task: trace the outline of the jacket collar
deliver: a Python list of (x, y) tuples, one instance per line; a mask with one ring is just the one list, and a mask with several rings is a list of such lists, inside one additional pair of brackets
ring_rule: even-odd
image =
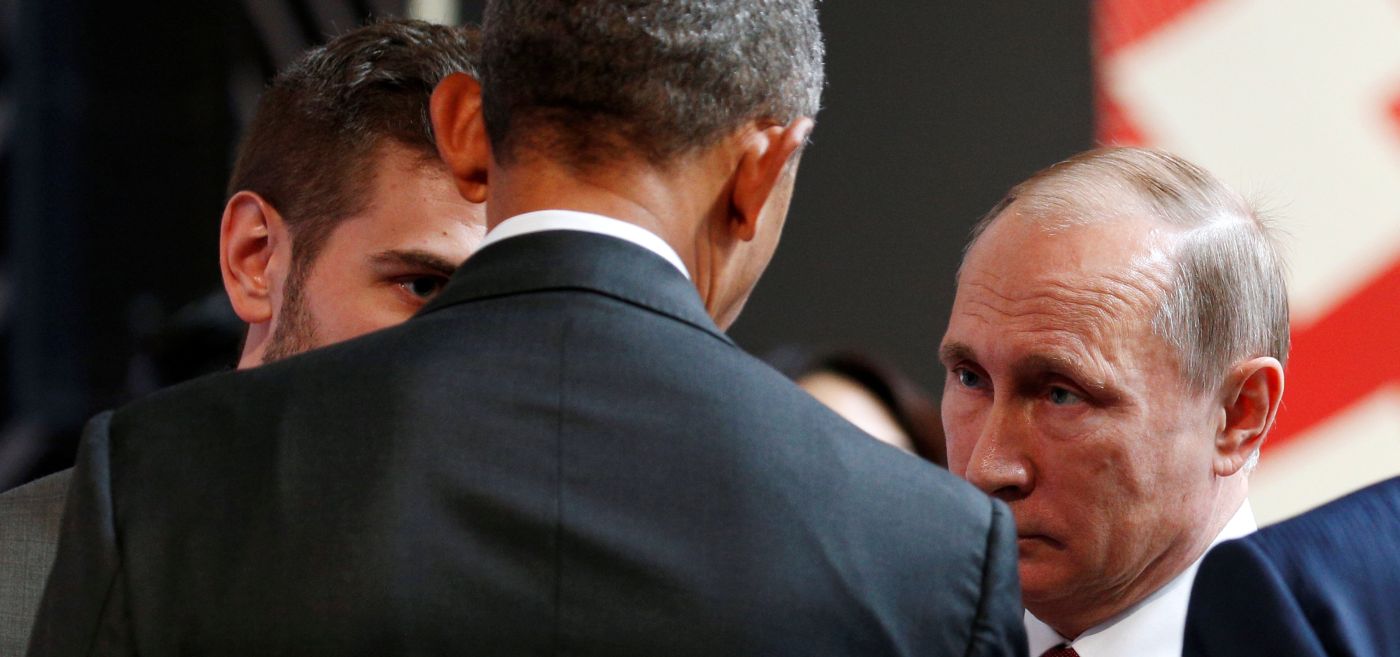
[(478, 300), (531, 292), (572, 289), (596, 292), (666, 315), (696, 327), (732, 345), (733, 341), (720, 330), (706, 312), (693, 284), (665, 259), (637, 245), (615, 237), (572, 230), (551, 230), (522, 235), (490, 244), (473, 255), (457, 270), (441, 293), (417, 314), (424, 315), (449, 307)]

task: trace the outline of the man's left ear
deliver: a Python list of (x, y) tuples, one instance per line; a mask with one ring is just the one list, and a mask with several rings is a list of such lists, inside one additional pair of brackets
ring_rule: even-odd
[(789, 163), (804, 145), (814, 126), (811, 118), (799, 117), (787, 125), (778, 125), (755, 131), (745, 139), (735, 176), (731, 204), (731, 230), (736, 238), (745, 241), (752, 240), (756, 234), (760, 216), (783, 176)]
[(1284, 373), (1282, 364), (1273, 357), (1259, 357), (1242, 362), (1231, 369), (1222, 388), (1224, 411), (1224, 424), (1216, 438), (1216, 452), (1213, 471), (1219, 476), (1228, 477), (1240, 471), (1253, 453), (1260, 449), (1267, 433), (1274, 423), (1284, 389)]

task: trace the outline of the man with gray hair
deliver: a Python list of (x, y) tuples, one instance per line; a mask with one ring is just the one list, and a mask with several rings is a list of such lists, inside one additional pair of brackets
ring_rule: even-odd
[(957, 295), (940, 356), (947, 372), (943, 406), (950, 469), (1011, 506), (1016, 519), (1028, 635), (1032, 655), (1179, 656), (1192, 578), (1209, 546), (1255, 528), (1246, 498), (1249, 472), (1279, 407), (1289, 342), (1287, 301), (1282, 262), (1271, 230), (1246, 203), (1207, 172), (1171, 154), (1121, 147), (1087, 152), (1043, 170), (1015, 188), (976, 226), (959, 273)]
[(774, 251), (822, 85), (822, 47), (814, 0), (500, 0), (486, 6), (483, 55), (485, 94), (470, 75), (449, 76), (433, 91), (431, 113), (438, 150), (464, 199), (487, 204), (488, 237), (433, 301), (402, 326), (242, 373), (197, 383), (94, 420), (86, 436), (69, 511), (90, 540), (62, 543), (31, 655), (89, 655), (92, 640), (117, 654), (330, 655), (434, 654), (667, 656), (752, 655), (1025, 655), (1010, 510), (955, 477), (867, 436), (737, 346), (725, 335)]

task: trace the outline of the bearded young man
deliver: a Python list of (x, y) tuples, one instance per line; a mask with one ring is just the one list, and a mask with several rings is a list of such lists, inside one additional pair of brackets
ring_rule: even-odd
[[(485, 234), (484, 209), (459, 197), (448, 170), (437, 157), (427, 110), (433, 85), (451, 73), (476, 71), (478, 36), (471, 31), (396, 19), (353, 30), (308, 53), (281, 72), (265, 92), (244, 138), (231, 180), (220, 233), (220, 261), (226, 293), (249, 329), (237, 367), (249, 368), (405, 321), (440, 290), (453, 270), (474, 250)], [(0, 578), (0, 655), (22, 655), (57, 548), (60, 520), (73, 472), (68, 469), (0, 495), (0, 562), (6, 565)]]

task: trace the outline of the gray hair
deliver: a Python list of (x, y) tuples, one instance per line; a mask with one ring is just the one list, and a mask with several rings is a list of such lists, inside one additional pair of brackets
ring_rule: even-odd
[(1177, 350), (1182, 376), (1197, 392), (1218, 388), (1229, 366), (1250, 357), (1271, 356), (1286, 364), (1290, 345), (1286, 272), (1274, 228), (1244, 199), (1205, 170), (1168, 152), (1138, 148), (1105, 148), (1085, 152), (1040, 171), (1017, 186), (974, 226), (968, 249), (1013, 202), (1018, 213), (1042, 221), (1081, 223), (1127, 217), (1153, 217), (1179, 230), (1171, 274), (1152, 322), (1153, 330)]
[(799, 117), (816, 115), (824, 81), (823, 64), (824, 50), (813, 0), (490, 0), (484, 13), (484, 116), (496, 159), (508, 163), (524, 150), (557, 158), (580, 169), (633, 153), (661, 166), (682, 154), (710, 146), (748, 122), (758, 120), (786, 124)]

